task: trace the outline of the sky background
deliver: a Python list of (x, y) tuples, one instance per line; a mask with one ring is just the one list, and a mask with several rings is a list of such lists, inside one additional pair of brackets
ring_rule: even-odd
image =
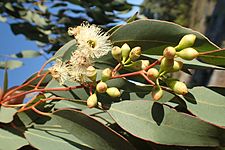
[[(41, 51), (41, 49), (37, 47), (35, 41), (31, 41), (27, 40), (26, 39), (23, 35), (18, 35), (16, 36), (12, 33), (9, 25), (5, 23), (0, 22), (0, 54), (4, 55), (8, 55), (17, 53), (21, 51), (22, 50), (32, 50)], [(34, 73), (38, 71), (46, 60), (47, 59), (42, 56), (34, 58), (18, 59), (23, 61), (24, 65), (24, 66), (21, 67), (16, 69), (10, 70), (8, 70), (9, 86), (10, 87), (17, 85), (19, 85), (22, 83)], [(3, 87), (4, 70), (0, 69), (0, 87)], [(138, 7), (134, 7), (128, 14), (125, 14), (125, 16), (129, 17), (133, 15), (134, 13), (138, 11)], [(129, 0), (127, 1), (133, 4), (141, 4), (143, 0)], [(7, 59), (8, 58), (0, 57), (0, 61), (6, 61)]]

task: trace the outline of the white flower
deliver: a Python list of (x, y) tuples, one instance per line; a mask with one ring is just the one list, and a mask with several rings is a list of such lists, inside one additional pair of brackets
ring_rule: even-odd
[(87, 77), (86, 72), (87, 74), (87, 68), (93, 64), (92, 59), (87, 55), (82, 51), (78, 50), (77, 50), (74, 52), (73, 53), (69, 62), (70, 62), (69, 71), (70, 79), (74, 81), (80, 82), (81, 83), (85, 83), (83, 82), (87, 81)]
[(109, 36), (105, 33), (98, 27), (95, 25), (89, 25), (88, 23), (84, 23), (79, 26), (72, 31), (77, 32), (74, 34), (78, 44), (78, 49), (85, 52), (85, 54), (90, 56), (92, 58), (99, 58), (107, 54), (112, 49), (112, 45), (110, 41), (109, 40)]
[(59, 81), (59, 82), (61, 85), (65, 83), (64, 82), (68, 79), (69, 79), (68, 69), (68, 65), (65, 63), (61, 61), (63, 60), (57, 59), (54, 65), (48, 69), (50, 72), (53, 78), (54, 78)]

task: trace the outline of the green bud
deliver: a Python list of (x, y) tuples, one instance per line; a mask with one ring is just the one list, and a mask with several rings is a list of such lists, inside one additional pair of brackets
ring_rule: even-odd
[(124, 63), (127, 59), (129, 55), (131, 49), (130, 48), (128, 44), (126, 43), (124, 43), (121, 48), (122, 52), (122, 60)]
[(120, 47), (116, 46), (115, 45), (112, 49), (111, 53), (114, 59), (115, 59), (119, 62), (121, 62), (122, 56), (122, 51)]
[(96, 81), (97, 72), (95, 68), (93, 66), (89, 66), (87, 69), (86, 76), (87, 74), (87, 77), (93, 81)]
[(193, 46), (194, 43), (196, 39), (196, 35), (192, 34), (188, 34), (184, 36), (183, 36), (179, 43), (175, 48), (177, 50), (179, 50)]
[(150, 80), (155, 81), (159, 75), (159, 71), (155, 68), (150, 68), (147, 72), (147, 76)]
[(176, 61), (175, 59), (173, 67), (170, 72), (176, 72), (181, 70), (183, 66), (183, 62), (179, 61)]
[(185, 60), (192, 60), (198, 57), (199, 54), (198, 51), (197, 51), (193, 48), (186, 48), (176, 53), (176, 55)]
[(107, 84), (106, 83), (101, 81), (102, 82), (100, 82), (96, 85), (96, 89), (98, 93), (105, 93), (107, 89)]
[(109, 68), (107, 68), (102, 71), (102, 75), (101, 79), (103, 82), (109, 80), (111, 78), (112, 74), (112, 70)]
[(96, 106), (97, 104), (97, 95), (96, 94), (92, 94), (92, 96), (91, 94), (87, 100), (87, 106), (90, 108), (92, 108)]
[(163, 89), (162, 91), (161, 87), (157, 86), (154, 86), (151, 93), (153, 99), (157, 101), (158, 100), (162, 98), (163, 94)]
[(167, 79), (166, 82), (167, 86), (171, 88), (175, 93), (180, 95), (184, 95), (188, 93), (188, 90), (186, 84), (175, 79), (169, 78), (171, 79)]
[(174, 63), (174, 59), (168, 59), (165, 57), (164, 57), (161, 62), (160, 67), (160, 72), (167, 71), (165, 72), (169, 72), (173, 67)]
[(163, 52), (163, 56), (167, 58), (168, 59), (173, 59), (175, 57), (176, 53), (176, 49), (173, 47), (168, 47), (166, 48), (165, 48)]
[(141, 55), (141, 47), (136, 47), (132, 49), (129, 54), (129, 59), (130, 57), (131, 61), (136, 61)]
[(121, 95), (120, 90), (119, 92), (118, 88), (114, 87), (111, 87), (107, 89), (106, 92), (109, 96), (113, 97), (114, 98), (122, 96)]
[(141, 60), (141, 68), (142, 70), (149, 66), (150, 63), (149, 60)]

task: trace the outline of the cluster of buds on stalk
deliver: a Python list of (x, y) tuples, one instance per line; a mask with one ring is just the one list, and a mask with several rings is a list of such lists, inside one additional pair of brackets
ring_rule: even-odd
[(183, 36), (178, 45), (174, 47), (170, 46), (165, 48), (163, 52), (163, 56), (161, 61), (160, 64), (159, 70), (155, 68), (150, 68), (147, 72), (147, 77), (151, 80), (155, 82), (155, 84), (152, 90), (152, 97), (154, 100), (158, 100), (162, 98), (163, 94), (163, 88), (160, 86), (159, 81), (160, 80), (166, 84), (174, 93), (180, 95), (184, 95), (188, 93), (188, 90), (186, 84), (176, 79), (170, 78), (166, 76), (167, 73), (171, 73), (176, 72), (181, 70), (183, 66), (183, 62), (175, 59), (178, 57), (185, 60), (192, 60), (198, 57), (199, 53), (193, 48), (192, 47), (195, 41), (196, 37), (194, 34), (189, 34), (184, 36)]
[[(112, 77), (112, 70), (109, 68), (107, 68), (103, 70), (101, 74), (101, 80), (97, 83), (96, 84), (95, 89), (95, 93), (91, 94), (87, 100), (87, 105), (89, 108), (93, 108), (93, 107), (97, 106), (98, 102), (98, 94), (102, 94), (107, 93), (110, 97), (115, 98), (120, 97), (121, 95), (121, 93), (119, 89), (115, 87), (108, 87), (108, 86), (106, 82), (107, 81)], [(93, 67), (88, 67), (87, 70), (89, 79), (93, 81), (94, 82), (96, 82), (97, 72), (95, 68)]]
[(128, 69), (133, 70), (135, 71), (144, 69), (145, 68), (149, 65), (149, 61), (147, 60), (137, 60), (140, 58), (142, 51), (141, 52), (141, 47), (137, 46), (133, 48), (132, 48), (126, 43), (124, 43), (121, 47), (115, 46), (113, 47), (111, 52), (114, 59), (118, 61), (122, 66)]

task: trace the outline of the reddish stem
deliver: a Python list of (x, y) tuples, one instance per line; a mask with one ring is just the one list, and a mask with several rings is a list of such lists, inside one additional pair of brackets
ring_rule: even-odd
[(144, 69), (146, 71), (151, 68), (159, 64), (160, 64), (160, 63), (163, 58), (162, 56), (161, 58), (157, 60), (150, 65)]
[(110, 77), (112, 78), (112, 79), (125, 77), (132, 76), (139, 75), (144, 71), (142, 70), (140, 71), (138, 71), (130, 73), (123, 74)]
[(113, 69), (112, 74), (113, 75), (115, 75), (117, 71), (119, 71), (121, 69), (122, 65), (119, 63), (120, 64), (116, 64), (118, 65)]
[(143, 73), (140, 74), (144, 77), (147, 82), (154, 86), (156, 84), (151, 80)]
[(35, 85), (35, 89), (38, 89), (43, 80), (44, 80), (49, 73), (48, 70), (45, 74), (44, 73), (42, 77), (36, 86)]
[(56, 88), (52, 88), (40, 89), (35, 89), (28, 91), (23, 92), (10, 97), (5, 99), (2, 101), (1, 100), (1, 104), (12, 99), (25, 95), (31, 93), (35, 92), (39, 92), (54, 91), (67, 91), (72, 90), (78, 88), (82, 88), (85, 86), (73, 86), (71, 87)]
[(38, 70), (38, 74), (39, 76), (44, 69), (48, 63), (49, 62), (45, 62), (39, 71)]
[(219, 49), (211, 51), (201, 52), (200, 51), (199, 55), (205, 55), (217, 52), (224, 51), (225, 49), (224, 47), (223, 49)]
[(3, 99), (8, 97), (8, 96), (12, 94), (18, 90), (28, 85), (33, 81), (42, 76), (44, 75), (41, 75), (37, 76), (39, 75), (36, 76), (28, 81), (22, 85), (15, 88), (6, 93), (3, 97)]

